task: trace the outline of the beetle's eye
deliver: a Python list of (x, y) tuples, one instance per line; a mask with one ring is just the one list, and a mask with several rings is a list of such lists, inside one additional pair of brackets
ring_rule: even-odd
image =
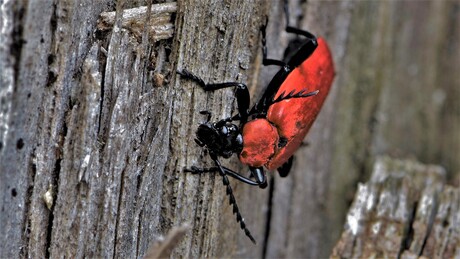
[(224, 125), (221, 129), (221, 133), (225, 135), (229, 134), (228, 133), (228, 128), (225, 126)]

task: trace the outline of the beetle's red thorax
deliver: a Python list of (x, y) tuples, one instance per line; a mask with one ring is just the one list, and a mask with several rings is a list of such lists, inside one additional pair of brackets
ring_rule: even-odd
[(260, 167), (265, 165), (270, 159), (274, 155), (276, 146), (279, 140), (277, 129), (272, 125), (265, 119), (256, 119), (246, 123), (243, 128), (242, 134), (243, 136), (243, 149), (239, 156), (241, 162), (250, 166), (255, 167)]
[(318, 38), (318, 46), (311, 56), (298, 67), (291, 72), (281, 86), (275, 97), (276, 99), (283, 91), (286, 95), (294, 89), (296, 93), (305, 89), (309, 92), (319, 90), (318, 94), (314, 96), (302, 98), (284, 100), (269, 107), (267, 115), (267, 119), (276, 126), (280, 137), (287, 138), (287, 145), (277, 150), (275, 154), (266, 165), (269, 170), (273, 170), (279, 167), (289, 159), (299, 147), (317, 116), (327, 96), (335, 74), (331, 54), (326, 42), (322, 38)]

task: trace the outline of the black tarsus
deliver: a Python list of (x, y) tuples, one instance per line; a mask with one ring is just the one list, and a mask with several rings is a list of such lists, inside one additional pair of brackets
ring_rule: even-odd
[(187, 70), (185, 69), (184, 69), (181, 71), (177, 70), (176, 72), (181, 75), (181, 76), (192, 80), (199, 84), (200, 86), (201, 87), (206, 90), (206, 83), (199, 77), (193, 74)]

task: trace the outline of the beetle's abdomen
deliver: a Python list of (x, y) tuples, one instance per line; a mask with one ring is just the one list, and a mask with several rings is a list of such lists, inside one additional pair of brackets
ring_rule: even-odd
[(289, 74), (276, 94), (275, 99), (279, 97), (281, 93), (287, 94), (294, 90), (296, 93), (306, 89), (308, 93), (319, 89), (318, 95), (303, 98), (289, 99), (274, 104), (269, 107), (267, 115), (267, 119), (277, 127), (280, 137), (287, 138), (287, 144), (277, 150), (275, 154), (266, 165), (268, 169), (273, 170), (279, 167), (289, 159), (299, 147), (317, 116), (327, 96), (335, 74), (331, 54), (326, 42), (322, 38), (318, 38), (318, 46), (311, 56)]
[(275, 149), (279, 139), (278, 133), (276, 128), (272, 125), (265, 119), (256, 119), (246, 123), (243, 128), (242, 134), (243, 136), (243, 149), (239, 156), (240, 161), (243, 163), (253, 167), (260, 167), (266, 164), (275, 153)]

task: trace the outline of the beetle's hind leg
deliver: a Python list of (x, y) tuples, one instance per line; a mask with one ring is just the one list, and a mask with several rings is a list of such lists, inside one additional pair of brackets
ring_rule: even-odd
[(309, 32), (305, 30), (300, 29), (292, 26), (290, 26), (290, 19), (289, 21), (290, 16), (289, 5), (288, 0), (284, 0), (284, 9), (286, 24), (286, 29), (285, 27), (286, 32), (295, 34), (303, 36), (315, 42), (316, 42), (316, 36)]
[(271, 59), (267, 58), (267, 54), (266, 37), (266, 30), (268, 22), (268, 17), (267, 15), (265, 23), (261, 26), (260, 30), (262, 38), (261, 40), (262, 44), (262, 48), (263, 58), (262, 64), (265, 66), (273, 65), (280, 66), (284, 66), (287, 64), (286, 63), (280, 60)]
[[(308, 31), (297, 28), (290, 25), (289, 17), (290, 17), (289, 7), (288, 0), (284, 0), (284, 8), (286, 24), (285, 30), (287, 33), (291, 33), (302, 36), (306, 37), (310, 41), (311, 41), (310, 45), (312, 45), (312, 51), (316, 48), (317, 42), (316, 36)], [(262, 35), (262, 39), (263, 65), (266, 66), (271, 65), (282, 66), (286, 66), (286, 62), (279, 60), (271, 59), (267, 58), (268, 52), (266, 44), (266, 30), (268, 22), (268, 17), (267, 15), (265, 23), (261, 26), (260, 30)]]

